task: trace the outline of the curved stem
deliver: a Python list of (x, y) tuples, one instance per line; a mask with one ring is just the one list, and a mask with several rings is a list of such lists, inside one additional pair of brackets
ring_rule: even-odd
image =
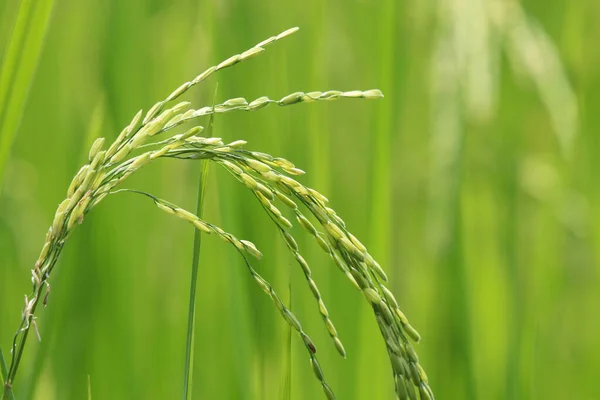
[(41, 285), (38, 291), (38, 295), (31, 310), (31, 316), (29, 316), (29, 325), (24, 331), (21, 338), (19, 345), (17, 346), (17, 350), (16, 357), (14, 357), (14, 361), (11, 365), (8, 376), (7, 380), (7, 384), (12, 384), (13, 381), (19, 366), (20, 362), (31, 326), (34, 317), (34, 313), (36, 308), (39, 301), (39, 295), (41, 292), (42, 287)]
[(50, 272), (56, 264), (62, 250), (62, 246), (57, 246), (48, 267), (47, 271), (39, 282), (34, 288), (34, 292), (33, 303), (29, 311), (28, 315), (24, 315), (20, 325), (13, 340), (12, 353), (13, 353), (4, 389), (3, 400), (13, 398), (9, 397), (12, 392), (12, 387), (16, 374), (18, 370), (27, 340), (29, 332), (34, 322), (35, 313)]

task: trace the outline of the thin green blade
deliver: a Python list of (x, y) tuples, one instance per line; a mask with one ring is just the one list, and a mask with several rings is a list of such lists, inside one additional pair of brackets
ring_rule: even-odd
[[(192, 396), (193, 359), (194, 351), (195, 312), (196, 290), (200, 256), (201, 244), (201, 233), (198, 229), (194, 229), (194, 236), (192, 266), (189, 303), (188, 322), (186, 345), (185, 366), (184, 377), (183, 400), (190, 400)], [(208, 178), (209, 166), (209, 161), (202, 161), (201, 166), (201, 175), (199, 180), (196, 213), (200, 219), (203, 215), (206, 183)], [(206, 133), (207, 137), (211, 137), (213, 133), (214, 112), (210, 118)], [(214, 93), (213, 104), (214, 108), (218, 86), (218, 83)]]
[(2, 386), (4, 383), (8, 374), (7, 366), (5, 360), (2, 350), (1, 348), (0, 351), (0, 374)]
[(4, 385), (8, 376), (8, 371), (6, 362), (1, 348), (0, 350), (0, 375), (1, 379), (2, 387), (4, 390), (3, 397), (2, 395), (2, 400), (15, 400), (14, 394), (10, 388), (5, 388)]

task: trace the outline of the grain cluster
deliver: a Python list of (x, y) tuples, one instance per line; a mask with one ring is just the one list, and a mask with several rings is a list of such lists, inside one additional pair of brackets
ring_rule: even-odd
[(234, 247), (240, 254), (253, 280), (270, 298), (282, 317), (301, 338), (306, 348), (312, 368), (328, 399), (336, 398), (317, 359), (317, 348), (294, 313), (283, 303), (271, 284), (254, 269), (247, 255), (260, 260), (261, 251), (250, 241), (241, 239), (179, 206), (144, 192), (122, 188), (123, 182), (136, 171), (161, 158), (206, 160), (216, 163), (252, 192), (282, 238), (302, 272), (330, 338), (340, 355), (346, 358), (346, 351), (309, 266), (290, 230), (293, 224), (281, 210), (282, 206), (290, 209), (299, 225), (331, 259), (344, 278), (360, 291), (372, 309), (389, 354), (397, 396), (401, 399), (433, 399), (426, 376), (411, 342), (419, 342), (419, 336), (400, 309), (394, 296), (386, 286), (387, 275), (366, 248), (347, 228), (343, 220), (328, 204), (328, 199), (315, 189), (307, 187), (294, 178), (305, 173), (287, 159), (245, 149), (246, 142), (242, 140), (226, 143), (219, 138), (201, 136), (204, 127), (197, 125), (181, 132), (181, 124), (200, 121), (203, 116), (234, 111), (256, 111), (270, 105), (287, 106), (304, 102), (329, 101), (344, 98), (378, 99), (384, 96), (379, 90), (354, 91), (296, 92), (275, 101), (263, 96), (249, 102), (243, 98), (234, 98), (210, 107), (193, 108), (190, 103), (175, 101), (183, 94), (218, 71), (262, 54), (266, 46), (297, 31), (292, 28), (214, 66), (179, 87), (163, 100), (155, 104), (145, 113), (139, 111), (111, 145), (102, 137), (94, 142), (89, 151), (89, 162), (80, 169), (69, 186), (65, 200), (59, 205), (39, 257), (31, 271), (33, 289), (31, 295), (26, 296), (21, 323), (13, 342), (11, 363), (8, 375), (7, 386), (13, 383), (28, 334), (32, 328), (37, 332), (35, 312), (40, 300), (45, 307), (50, 291), (49, 279), (67, 239), (90, 211), (108, 196), (125, 191), (139, 194), (151, 199), (161, 211), (190, 223), (204, 234), (217, 236)]

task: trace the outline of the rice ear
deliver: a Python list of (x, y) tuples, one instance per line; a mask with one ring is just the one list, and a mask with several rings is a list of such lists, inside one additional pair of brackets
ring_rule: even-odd
[[(188, 101), (171, 104), (193, 87), (221, 70), (261, 55), (267, 46), (296, 32), (299, 28), (291, 28), (219, 63), (179, 86), (164, 99), (155, 103), (145, 114), (140, 110), (112, 144), (105, 151), (105, 139), (96, 139), (89, 152), (89, 163), (81, 168), (71, 183), (65, 200), (60, 204), (32, 274), (33, 293), (26, 298), (22, 321), (14, 340), (12, 351), (15, 356), (6, 377), (8, 384), (12, 384), (29, 330), (35, 326), (35, 309), (40, 299), (47, 300), (49, 280), (66, 240), (89, 212), (110, 194), (132, 192), (149, 197), (160, 210), (191, 224), (201, 232), (215, 236), (232, 245), (240, 254), (250, 274), (261, 290), (268, 295), (286, 323), (299, 334), (307, 350), (314, 374), (329, 400), (335, 396), (316, 357), (316, 347), (295, 315), (282, 302), (271, 285), (255, 271), (246, 255), (260, 259), (263, 255), (251, 241), (243, 240), (177, 205), (144, 192), (119, 188), (122, 183), (134, 173), (161, 158), (206, 160), (217, 163), (253, 193), (299, 266), (314, 298), (325, 327), (337, 351), (345, 358), (346, 352), (308, 263), (301, 252), (292, 230), (293, 225), (284, 212), (292, 214), (306, 233), (314, 238), (352, 285), (360, 290), (373, 310), (391, 360), (397, 394), (402, 398), (418, 392), (422, 398), (433, 398), (425, 373), (409, 340), (418, 341), (420, 337), (400, 310), (392, 292), (382, 284), (388, 279), (382, 267), (376, 262), (362, 243), (347, 230), (345, 222), (327, 204), (328, 200), (324, 195), (291, 177), (303, 175), (304, 171), (285, 158), (244, 150), (245, 140), (239, 140), (226, 144), (219, 138), (198, 136), (203, 129), (200, 125), (178, 134), (176, 129), (182, 124), (204, 116), (237, 111), (256, 111), (274, 104), (283, 106), (341, 99), (380, 99), (384, 95), (377, 89), (368, 90), (295, 92), (276, 100), (263, 96), (249, 102), (240, 97), (227, 100), (220, 104), (193, 109)], [(285, 204), (288, 208), (280, 210), (274, 202)]]

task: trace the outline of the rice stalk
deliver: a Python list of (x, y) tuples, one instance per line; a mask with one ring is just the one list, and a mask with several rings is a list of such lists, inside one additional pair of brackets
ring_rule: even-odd
[(88, 400), (92, 400), (91, 380), (91, 377), (88, 373), (87, 378), (87, 387), (88, 397), (87, 395)]
[[(388, 276), (362, 243), (349, 232), (343, 219), (327, 206), (328, 198), (291, 177), (305, 174), (289, 160), (264, 153), (242, 149), (247, 142), (240, 140), (225, 144), (221, 138), (197, 136), (205, 129), (199, 125), (178, 134), (176, 129), (183, 123), (203, 116), (232, 111), (254, 111), (274, 103), (283, 106), (307, 102), (352, 98), (378, 99), (383, 96), (379, 90), (356, 91), (296, 92), (275, 101), (263, 96), (249, 103), (244, 98), (233, 98), (215, 106), (192, 109), (187, 101), (167, 106), (190, 88), (215, 72), (260, 54), (268, 44), (297, 31), (295, 27), (264, 41), (247, 51), (229, 58), (178, 88), (164, 100), (155, 104), (147, 113), (138, 112), (113, 143), (106, 147), (104, 138), (95, 139), (88, 154), (89, 162), (79, 170), (68, 189), (66, 198), (58, 207), (40, 255), (32, 270), (32, 295), (26, 296), (21, 323), (13, 340), (11, 364), (6, 376), (5, 393), (9, 393), (15, 378), (29, 333), (32, 329), (37, 333), (35, 313), (40, 301), (45, 307), (50, 291), (49, 280), (67, 239), (90, 211), (109, 195), (126, 192), (142, 195), (152, 200), (161, 211), (190, 223), (200, 232), (218, 237), (234, 247), (242, 258), (251, 277), (272, 301), (284, 320), (302, 338), (315, 376), (329, 400), (336, 398), (316, 357), (317, 349), (297, 318), (279, 297), (270, 283), (257, 273), (247, 256), (261, 259), (262, 253), (252, 242), (240, 239), (198, 215), (149, 193), (118, 187), (130, 176), (141, 168), (161, 158), (170, 158), (214, 162), (225, 169), (254, 194), (295, 258), (316, 301), (324, 324), (338, 352), (345, 357), (346, 353), (310, 269), (290, 231), (292, 223), (274, 203), (282, 203), (293, 211), (298, 222), (331, 258), (351, 284), (359, 289), (372, 309), (384, 340), (390, 358), (397, 394), (400, 399), (412, 398), (419, 391), (421, 399), (434, 398), (411, 341), (419, 342), (419, 336), (401, 311), (395, 298), (385, 285)], [(313, 225), (299, 207), (308, 211), (318, 223)], [(160, 134), (167, 137), (160, 141), (153, 141)]]
[[(186, 338), (185, 363), (184, 368), (183, 400), (192, 399), (192, 388), (194, 348), (195, 314), (196, 291), (197, 285), (202, 235), (198, 229), (194, 229), (193, 251), (191, 272), (189, 301), (188, 324)], [(208, 177), (209, 165), (207, 161), (201, 162), (201, 174), (199, 179), (196, 211), (196, 215), (201, 219), (203, 215), (206, 189), (206, 184)], [(208, 127), (208, 137), (212, 136), (214, 125), (214, 114), (212, 114)], [(216, 98), (218, 85), (215, 89), (214, 98)], [(215, 101), (213, 99), (213, 106)]]
[[(396, 114), (394, 107), (393, 100), (385, 102), (378, 107), (375, 128), (373, 132), (373, 159), (370, 174), (370, 192), (369, 239), (374, 253), (379, 255), (384, 263), (389, 263), (392, 245), (392, 220), (390, 216), (394, 209), (392, 201), (393, 176), (392, 157), (394, 150), (390, 143), (393, 143)], [(385, 0), (380, 3), (378, 21), (377, 49), (379, 70), (378, 75), (379, 83), (384, 88), (393, 88), (398, 74), (395, 57), (398, 48), (396, 42), (397, 17), (399, 6), (396, 0)], [(377, 389), (375, 397), (390, 397), (390, 392), (380, 388), (385, 376), (381, 367), (385, 356), (378, 353), (374, 358), (366, 346), (360, 349), (359, 360), (377, 375)], [(362, 310), (358, 317), (360, 329), (359, 338), (364, 341), (369, 339), (372, 335), (366, 323), (369, 317), (368, 312)], [(356, 389), (360, 397), (368, 397), (373, 391), (370, 386), (374, 383), (363, 379), (358, 379)]]
[(7, 368), (5, 360), (2, 349), (0, 347), (0, 376), (1, 382), (3, 385), (6, 380), (7, 374)]
[[(5, 383), (7, 382), (8, 376), (8, 371), (6, 363), (2, 349), (0, 349), (0, 382), (5, 388)], [(9, 389), (9, 390), (4, 389), (3, 399), (15, 400), (14, 399), (14, 394), (10, 388)]]

